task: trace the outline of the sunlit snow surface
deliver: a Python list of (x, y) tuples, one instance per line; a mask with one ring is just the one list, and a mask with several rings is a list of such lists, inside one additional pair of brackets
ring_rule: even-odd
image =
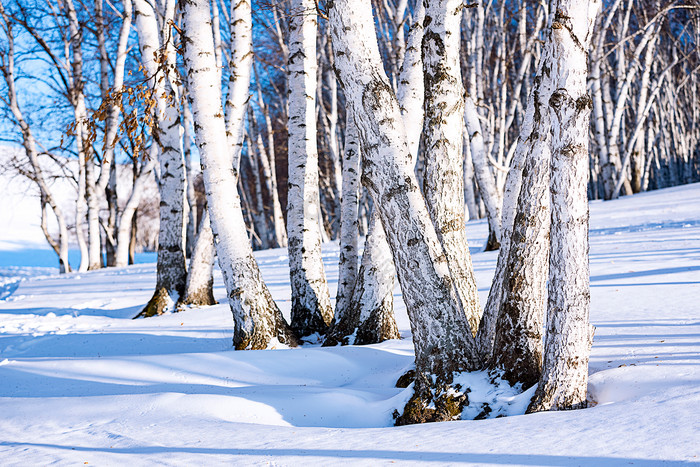
[[(693, 465), (700, 454), (700, 185), (696, 184), (607, 202), (591, 203), (591, 318), (597, 329), (591, 357), (589, 395), (595, 407), (584, 410), (392, 428), (392, 414), (411, 394), (393, 385), (413, 362), (409, 325), (398, 287), (396, 293), (397, 320), (404, 339), (378, 345), (237, 352), (231, 350), (232, 320), (226, 304), (143, 320), (131, 320), (151, 296), (155, 280), (154, 264), (60, 276), (54, 270), (19, 268), (0, 277), (0, 465), (152, 465), (403, 465), (412, 463), (498, 465)], [(523, 412), (528, 398), (506, 386), (488, 386), (486, 375), (465, 375), (463, 383), (471, 385), (471, 404), (464, 414), (473, 417), (483, 401), (499, 409), (496, 414), (511, 415)], [(290, 292), (285, 250), (270, 250), (256, 254), (265, 279), (284, 314), (288, 317)], [(486, 299), (497, 253), (479, 253), (487, 228), (483, 221), (467, 224), (482, 304)], [(337, 277), (337, 244), (323, 248), (326, 270), (334, 296)], [(226, 294), (217, 273), (216, 297), (223, 302)]]

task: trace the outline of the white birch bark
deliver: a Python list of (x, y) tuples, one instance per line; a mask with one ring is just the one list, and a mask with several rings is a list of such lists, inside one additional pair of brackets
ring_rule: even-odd
[(316, 333), (324, 334), (332, 321), (333, 313), (321, 255), (321, 240), (319, 222), (319, 199), (318, 156), (316, 142), (316, 37), (317, 25), (315, 5), (312, 0), (293, 0), (290, 22), (288, 74), (289, 90), (288, 193), (287, 220), (289, 261), (292, 296), (291, 327), (300, 336)]
[(486, 251), (496, 250), (500, 247), (501, 229), (501, 199), (487, 159), (485, 146), (478, 113), (471, 96), (467, 95), (465, 99), (464, 120), (469, 139), (472, 160), (480, 194), (485, 206), (489, 227), (489, 239), (487, 240)]
[(81, 161), (85, 201), (87, 209), (87, 223), (88, 231), (87, 246), (88, 260), (87, 269), (91, 271), (102, 267), (101, 248), (101, 234), (99, 222), (99, 204), (96, 191), (94, 173), (94, 161), (92, 157), (92, 149), (87, 140), (87, 114), (84, 90), (82, 41), (83, 43), (83, 29), (78, 20), (74, 5), (72, 0), (66, 0), (65, 7), (67, 12), (70, 36), (71, 58), (71, 71), (72, 85), (70, 91), (70, 98), (74, 111), (76, 125), (75, 132), (78, 156)]
[[(248, 162), (250, 166), (253, 177), (253, 184), (255, 199), (255, 207), (252, 213), (255, 229), (258, 235), (260, 249), (265, 249), (269, 248), (269, 234), (265, 212), (259, 168), (258, 163), (259, 159), (265, 155), (260, 155), (259, 146), (263, 143), (259, 135), (247, 135), (247, 149)], [(256, 131), (255, 126), (252, 122), (252, 111), (249, 114), (249, 127), (252, 131)], [(252, 138), (256, 139), (255, 144)]]
[[(296, 341), (263, 281), (248, 238), (237, 189), (236, 171), (231, 164), (231, 147), (236, 145), (221, 138), (226, 130), (221, 102), (220, 87), (215, 59), (208, 0), (184, 0), (180, 3), (183, 14), (183, 38), (185, 66), (190, 77), (188, 93), (194, 118), (196, 143), (200, 151), (211, 225), (215, 240), (217, 255), (227, 291), (234, 322), (234, 333), (233, 344), (236, 349), (261, 349), (281, 343), (295, 345)], [(251, 23), (250, 9), (248, 4), (244, 15), (239, 15), (237, 21)], [(242, 129), (234, 128), (230, 135), (243, 135)], [(235, 106), (241, 106), (243, 102), (231, 102)]]
[(560, 69), (555, 91), (550, 101), (550, 120), (552, 124), (551, 192), (552, 218), (547, 329), (543, 371), (529, 411), (573, 409), (586, 406), (588, 362), (593, 336), (593, 328), (589, 322), (590, 293), (589, 288), (587, 175), (588, 171), (589, 120), (591, 100), (587, 93), (587, 55), (596, 14), (600, 6), (600, 1), (560, 0), (552, 26), (551, 40)]
[(225, 103), (225, 115), (226, 133), (230, 147), (234, 170), (238, 170), (244, 140), (243, 136), (245, 128), (244, 122), (246, 110), (249, 98), (249, 86), (251, 78), (251, 71), (253, 58), (252, 43), (252, 36), (251, 5), (249, 0), (231, 0), (231, 6), (230, 21), (231, 39), (229, 43), (229, 69), (230, 73), (227, 97)]
[[(118, 235), (119, 200), (117, 190), (117, 179), (114, 159), (119, 120), (120, 108), (115, 101), (108, 106), (105, 122), (101, 167), (99, 176), (95, 183), (98, 194), (104, 194), (107, 201), (109, 214), (105, 228), (107, 233), (106, 252), (106, 266), (114, 266), (116, 261), (116, 239)], [(98, 50), (100, 57), (100, 88), (103, 99), (108, 98), (113, 91), (121, 91), (123, 84), (128, 42), (132, 21), (132, 0), (124, 0), (122, 4), (123, 12), (121, 16), (122, 21), (120, 27), (113, 70), (113, 82), (109, 82), (109, 71), (112, 65), (108, 51), (102, 0), (97, 0), (95, 4), (96, 8)]]
[[(548, 101), (552, 92), (551, 65), (544, 59), (549, 56), (545, 48), (540, 61), (510, 169), (505, 182), (501, 226), (501, 245), (494, 277), (477, 335), (478, 345), (484, 359), (489, 361), (494, 355), (494, 341), (497, 329), (501, 324), (501, 310), (512, 291), (519, 297), (507, 308), (515, 314), (508, 319), (514, 327), (519, 316), (542, 320), (544, 295), (542, 269), (547, 260), (541, 256), (549, 250), (541, 245), (548, 228), (548, 198), (546, 194), (547, 182), (539, 179), (547, 170), (547, 163), (550, 151), (550, 134), (547, 110)], [(495, 348), (505, 351), (499, 358), (504, 359), (509, 354), (527, 355), (530, 366), (513, 368), (529, 368), (528, 373), (537, 372), (531, 368), (539, 366), (537, 355), (537, 338), (527, 339), (527, 335), (520, 334), (516, 339), (516, 344), (506, 349)], [(521, 265), (529, 251), (529, 242), (541, 246), (532, 251), (528, 261), (536, 261), (525, 271), (520, 270), (512, 263), (518, 259)], [(513, 273), (529, 278), (526, 286), (512, 279)], [(530, 312), (517, 315), (524, 301)], [(531, 322), (527, 325), (534, 330), (537, 325)], [(509, 332), (501, 331), (504, 337), (510, 336)], [(519, 231), (516, 236), (514, 228), (517, 224)], [(515, 380), (521, 376), (509, 375)], [(529, 299), (536, 300), (528, 304)]]
[[(491, 365), (505, 370), (505, 377), (513, 383), (520, 382), (526, 387), (534, 384), (539, 380), (542, 368), (542, 327), (547, 297), (547, 280), (550, 245), (550, 222), (548, 185), (550, 173), (551, 139), (550, 129), (553, 124), (550, 110), (558, 91), (568, 78), (571, 71), (561, 60), (560, 29), (565, 28), (558, 20), (561, 11), (557, 8), (554, 20), (548, 29), (534, 91), (534, 126), (532, 134), (541, 141), (528, 149), (528, 156), (524, 163), (521, 187), (509, 244), (507, 261), (498, 264), (497, 268), (503, 267), (503, 290), (497, 320)], [(584, 56), (582, 64), (585, 71), (587, 63)], [(590, 105), (590, 100), (586, 95), (586, 105)], [(584, 93), (585, 89), (585, 74), (584, 70)]]
[[(122, 3), (123, 8), (122, 23), (120, 27), (111, 88), (113, 90), (119, 90), (123, 87), (125, 66), (127, 55), (128, 40), (131, 28), (132, 20), (132, 0), (124, 0)], [(105, 121), (104, 152), (101, 172), (96, 184), (99, 191), (104, 191), (109, 183), (109, 169), (113, 163), (114, 157), (115, 139), (118, 129), (118, 119), (120, 111), (119, 106), (115, 104), (109, 106), (108, 116)], [(101, 44), (101, 49), (104, 45), (104, 54), (107, 55), (104, 33), (103, 31), (99, 40)], [(105, 68), (109, 68), (108, 56), (100, 58)], [(110, 88), (107, 84), (107, 88), (102, 87), (103, 97), (109, 93)]]
[(465, 131), (463, 138), (464, 167), (463, 171), (464, 177), (464, 187), (465, 209), (466, 209), (465, 216), (468, 220), (475, 220), (479, 218), (474, 187), (474, 171), (467, 131)]
[[(369, 344), (400, 337), (397, 328), (393, 312), (393, 291), (396, 272), (378, 211), (374, 209), (371, 215), (361, 263), (356, 282), (350, 285), (351, 299), (347, 304), (347, 309), (339, 309), (336, 301), (336, 315), (333, 328), (329, 333), (324, 345), (347, 344)], [(397, 96), (407, 134), (408, 150), (413, 161), (417, 153), (423, 122), (423, 78), (421, 46), (425, 10), (422, 3), (418, 3), (414, 17), (414, 21), (410, 29), (397, 86)], [(349, 137), (358, 138), (346, 130), (346, 145)], [(415, 165), (414, 161), (408, 164)]]
[(431, 2), (424, 2), (426, 7), (422, 47), (425, 93), (425, 112), (424, 133), (426, 152), (426, 162), (424, 184), (424, 193), (430, 213), (446, 255), (452, 277), (459, 293), (461, 305), (469, 320), (473, 334), (477, 331), (481, 314), (475, 279), (465, 231), (463, 196), (462, 158), (464, 99), (459, 58), (460, 36), (452, 31), (459, 31), (461, 20), (461, 0), (439, 0)]
[(285, 223), (277, 190), (276, 179), (273, 174), (274, 167), (270, 167), (270, 160), (263, 144), (262, 135), (258, 133), (256, 141), (257, 151), (262, 171), (262, 175), (266, 190), (270, 197), (271, 211), (272, 229), (268, 229), (269, 241), (269, 247), (274, 248), (284, 247), (287, 245)]
[(399, 77), (397, 89), (397, 98), (400, 106), (406, 133), (409, 152), (415, 161), (417, 155), (423, 127), (424, 113), (423, 109), (424, 95), (423, 65), (422, 56), (423, 24), (425, 17), (425, 8), (422, 1), (418, 1), (416, 7), (412, 24), (409, 31)]
[[(192, 137), (191, 130), (192, 118), (191, 111), (185, 102), (182, 109), (183, 125), (183, 154), (185, 163), (186, 185), (187, 226), (186, 229), (186, 251), (189, 256), (193, 253), (195, 241), (198, 230), (197, 219), (199, 218), (201, 224), (202, 215), (198, 213), (195, 187), (194, 186), (194, 180), (195, 174), (192, 165), (192, 154), (191, 156)], [(187, 94), (183, 86), (183, 94)]]
[(323, 127), (326, 132), (327, 137), (330, 160), (332, 168), (333, 190), (333, 194), (337, 193), (335, 206), (334, 221), (331, 228), (332, 233), (331, 238), (336, 239), (339, 233), (339, 227), (338, 223), (342, 215), (341, 211), (342, 187), (343, 183), (342, 178), (341, 157), (342, 157), (339, 144), (338, 127), (338, 87), (336, 77), (332, 67), (334, 67), (330, 36), (326, 37), (326, 45), (322, 50), (321, 58), (325, 58), (328, 63), (323, 76), (319, 76), (319, 83), (325, 81), (328, 87), (328, 93), (329, 97), (328, 106), (328, 110), (326, 110), (323, 100), (322, 86), (319, 86), (319, 106), (321, 111), (321, 115), (325, 115), (323, 122)]
[(213, 295), (213, 273), (215, 254), (214, 238), (210, 223), (209, 211), (205, 208), (199, 227), (199, 231), (194, 246), (188, 269), (188, 273), (184, 296), (178, 305), (206, 306), (213, 305), (217, 303)]
[(342, 170), (342, 190), (341, 207), (340, 244), (338, 283), (334, 319), (334, 325), (342, 321), (342, 316), (346, 313), (357, 277), (358, 269), (358, 247), (359, 225), (358, 217), (359, 213), (360, 179), (361, 172), (359, 139), (356, 128), (351, 115), (347, 115), (346, 124), (344, 160)]
[[(185, 168), (182, 150), (182, 140), (177, 90), (172, 87), (170, 73), (164, 72), (156, 61), (154, 54), (162, 47), (169, 47), (162, 42), (155, 11), (147, 0), (135, 0), (134, 5), (142, 64), (149, 78), (149, 84), (154, 91), (153, 97), (156, 101), (155, 115), (156, 127), (154, 137), (160, 148), (159, 158), (160, 168), (159, 186), (160, 198), (159, 218), (160, 224), (158, 240), (157, 279), (154, 295), (139, 316), (145, 317), (160, 314), (175, 303), (183, 293), (186, 282), (186, 267), (184, 249), (184, 234)], [(171, 16), (164, 18), (164, 31), (169, 31)], [(172, 12), (172, 8), (166, 8), (166, 12)], [(166, 34), (169, 41), (173, 40)]]
[(371, 218), (360, 269), (346, 307), (339, 319), (336, 320), (324, 343), (325, 346), (336, 345), (364, 345), (377, 343), (390, 339), (398, 339), (400, 335), (394, 318), (393, 297), (395, 270), (391, 254), (379, 214), (375, 211)]
[(404, 412), (403, 423), (417, 422), (421, 419), (442, 420), (453, 418), (456, 414), (447, 412), (449, 396), (440, 390), (451, 383), (453, 372), (475, 369), (481, 366), (466, 315), (460, 305), (460, 299), (442, 248), (416, 180), (399, 105), (382, 67), (374, 27), (370, 1), (335, 0), (329, 9), (336, 68), (345, 93), (347, 104), (356, 118), (361, 142), (363, 167), (363, 183), (371, 194), (385, 228), (411, 324), (416, 358), (416, 392), (410, 403), (411, 413)]
[(133, 184), (131, 193), (123, 209), (118, 221), (116, 238), (115, 267), (124, 267), (131, 263), (129, 261), (131, 245), (133, 241), (132, 228), (138, 206), (141, 200), (148, 179), (153, 176), (153, 171), (158, 163), (158, 146), (154, 141), (149, 150), (149, 154)]
[(262, 165), (268, 190), (272, 201), (272, 215), (274, 239), (274, 247), (287, 247), (287, 236), (285, 222), (279, 197), (276, 170), (275, 145), (273, 128), (268, 106), (263, 99), (262, 86), (256, 72), (257, 93), (258, 105), (262, 112), (267, 135), (267, 148), (266, 157), (262, 158)]

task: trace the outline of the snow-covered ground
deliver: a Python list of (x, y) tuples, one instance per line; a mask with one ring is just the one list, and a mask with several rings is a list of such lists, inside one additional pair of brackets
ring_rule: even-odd
[[(404, 339), (370, 346), (325, 348), (313, 347), (241, 352), (231, 351), (232, 321), (226, 304), (143, 320), (131, 320), (150, 297), (155, 280), (154, 264), (62, 276), (18, 268), (18, 275), (44, 274), (26, 278), (0, 295), (0, 465), (152, 465), (373, 465), (422, 463), (490, 465), (690, 465), (700, 463), (700, 185), (696, 184), (591, 205), (591, 318), (597, 329), (591, 357), (589, 394), (594, 407), (582, 410), (392, 428), (392, 410), (402, 407), (410, 392), (393, 386), (413, 361), (409, 325), (398, 287), (396, 291), (397, 320)], [(289, 315), (289, 284), (285, 250), (269, 250), (257, 254), (266, 282), (284, 313)], [(486, 301), (497, 253), (478, 253), (487, 232), (483, 221), (467, 225), (482, 301)], [(332, 290), (337, 279), (337, 245), (324, 247), (324, 259)], [(489, 387), (473, 387), (472, 399), (493, 400)], [(222, 302), (226, 296), (219, 276), (215, 293)]]

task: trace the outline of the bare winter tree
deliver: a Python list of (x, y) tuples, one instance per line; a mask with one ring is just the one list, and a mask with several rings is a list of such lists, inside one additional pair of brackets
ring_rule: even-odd
[[(338, 300), (336, 304), (336, 314), (333, 328), (329, 333), (325, 345), (333, 345), (339, 343), (371, 344), (399, 337), (393, 313), (393, 300), (394, 280), (396, 273), (390, 249), (378, 210), (376, 208), (372, 213), (361, 263), (350, 299), (344, 309), (345, 302)], [(398, 81), (397, 96), (407, 134), (407, 142), (411, 157), (409, 164), (414, 166), (423, 122), (423, 97), (424, 93), (421, 48), (425, 10), (421, 2), (417, 7), (406, 43), (406, 47)], [(359, 144), (354, 126), (350, 130), (346, 130), (346, 144)], [(356, 147), (350, 146), (346, 151), (346, 163), (348, 157)], [(339, 275), (339, 295), (343, 285)], [(347, 182), (344, 165), (343, 183)], [(344, 246), (341, 236), (341, 251)]]
[[(122, 0), (123, 9), (116, 52), (113, 63), (107, 45), (107, 30), (102, 0), (95, 0), (95, 34), (97, 38), (100, 64), (100, 89), (102, 102), (107, 104), (104, 129), (102, 159), (100, 173), (95, 184), (97, 195), (105, 197), (108, 207), (108, 215), (106, 223), (102, 224), (106, 234), (106, 266), (116, 266), (116, 251), (118, 247), (116, 241), (119, 237), (119, 201), (117, 192), (116, 147), (119, 122), (120, 108), (116, 100), (110, 98), (112, 93), (121, 90), (124, 84), (125, 69), (128, 50), (129, 38), (132, 21), (132, 0)], [(109, 82), (110, 69), (113, 69), (113, 80)]]
[(361, 170), (359, 140), (356, 127), (350, 116), (350, 121), (346, 122), (346, 132), (345, 147), (342, 171), (341, 222), (340, 231), (340, 244), (338, 282), (334, 320), (334, 325), (339, 322), (341, 317), (347, 310), (357, 278), (358, 268), (359, 203), (360, 199), (360, 174)]
[(451, 31), (458, 31), (461, 23), (461, 0), (441, 0), (425, 2), (425, 29), (422, 42), (422, 52), (425, 86), (425, 114), (424, 133), (426, 152), (425, 161), (424, 192), (428, 207), (447, 259), (454, 283), (458, 290), (462, 307), (468, 316), (473, 334), (477, 331), (481, 314), (475, 279), (465, 232), (462, 167), (463, 163), (462, 142), (464, 107), (460, 62), (460, 36)]
[(189, 264), (185, 293), (177, 305), (185, 305), (202, 306), (213, 305), (217, 303), (213, 295), (213, 272), (215, 257), (215, 250), (213, 234), (211, 227), (209, 213), (206, 209), (201, 219), (198, 232)]
[[(68, 259), (68, 232), (66, 218), (44, 175), (39, 159), (37, 144), (31, 127), (28, 123), (19, 105), (15, 80), (15, 55), (13, 23), (8, 16), (2, 3), (0, 3), (0, 13), (3, 21), (2, 25), (7, 42), (7, 47), (0, 51), (0, 71), (3, 75), (7, 88), (7, 95), (4, 104), (9, 107), (16, 124), (20, 128), (26, 157), (30, 165), (30, 169), (26, 171), (27, 175), (39, 188), (41, 204), (42, 227), (45, 237), (58, 257), (60, 274), (72, 271)], [(57, 239), (53, 238), (46, 225), (46, 216), (47, 206), (49, 206), (57, 221), (59, 230)]]

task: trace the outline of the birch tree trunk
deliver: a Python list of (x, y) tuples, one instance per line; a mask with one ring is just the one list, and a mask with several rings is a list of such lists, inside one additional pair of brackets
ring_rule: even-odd
[(289, 75), (289, 115), (288, 196), (287, 219), (289, 263), (292, 294), (291, 327), (300, 336), (325, 333), (333, 318), (333, 313), (321, 255), (321, 241), (319, 224), (318, 157), (316, 142), (316, 36), (317, 24), (314, 1), (309, 0), (293, 0), (290, 24), (288, 77)]
[[(77, 200), (81, 211), (87, 206), (87, 225), (88, 229), (87, 250), (87, 270), (94, 270), (102, 267), (101, 248), (101, 237), (99, 221), (99, 204), (95, 187), (94, 170), (94, 164), (91, 145), (87, 139), (87, 114), (85, 102), (83, 71), (83, 55), (82, 51), (83, 29), (78, 20), (74, 5), (72, 0), (66, 0), (65, 4), (70, 32), (71, 66), (70, 100), (74, 110), (76, 145), (81, 168), (80, 175), (83, 179), (79, 185), (79, 198), (81, 190), (85, 200), (85, 204), (82, 199)], [(84, 266), (82, 255), (83, 251), (81, 247), (81, 267)], [(83, 220), (81, 212), (80, 225)], [(78, 230), (78, 222), (75, 229)]]
[(217, 304), (213, 294), (213, 271), (215, 256), (214, 238), (210, 223), (209, 211), (205, 208), (199, 227), (199, 232), (195, 241), (189, 266), (186, 286), (184, 296), (178, 305), (207, 306)]
[[(551, 66), (545, 59), (547, 52), (545, 48), (539, 64), (512, 162), (505, 184), (501, 228), (501, 246), (494, 277), (477, 335), (478, 345), (484, 359), (494, 361), (494, 343), (498, 326), (511, 324), (509, 331), (517, 326), (518, 316), (541, 320), (544, 312), (544, 283), (542, 267), (546, 264), (546, 258), (541, 256), (549, 251), (540, 244), (546, 237), (549, 219), (548, 214), (539, 212), (548, 209), (548, 199), (546, 193), (547, 182), (539, 178), (548, 175), (548, 160), (550, 152), (550, 133), (547, 108), (552, 91)], [(537, 338), (528, 339), (526, 334), (515, 337), (516, 345), (503, 349), (505, 353), (496, 358), (499, 365), (506, 362), (507, 356), (520, 351), (529, 356), (529, 366), (536, 374), (540, 365), (536, 350), (528, 346), (538, 347)], [(507, 308), (514, 314), (501, 318), (501, 309), (509, 298), (514, 300)], [(527, 271), (522, 271), (513, 263), (524, 264), (526, 260), (536, 262), (527, 266)], [(514, 279), (514, 274), (529, 278), (526, 285)], [(519, 315), (523, 302), (530, 312)], [(539, 242), (540, 247), (529, 253), (529, 247)], [(509, 338), (511, 334), (501, 331), (504, 338)], [(530, 322), (527, 329), (533, 329), (537, 326)], [(507, 368), (516, 368), (508, 362)], [(517, 224), (519, 233), (514, 233)], [(507, 319), (509, 324), (501, 323)]]
[(466, 209), (465, 216), (468, 220), (475, 220), (479, 218), (474, 187), (474, 171), (467, 131), (465, 131), (463, 144), (464, 162), (464, 187), (465, 209)]
[(263, 99), (262, 86), (256, 74), (257, 92), (258, 105), (262, 112), (265, 124), (267, 136), (267, 149), (266, 156), (262, 161), (262, 165), (265, 176), (267, 187), (271, 197), (272, 203), (273, 232), (274, 232), (275, 247), (287, 247), (287, 236), (284, 218), (279, 197), (276, 170), (275, 145), (272, 122), (270, 116), (269, 109)]
[[(263, 349), (281, 343), (295, 346), (296, 340), (263, 281), (248, 238), (237, 188), (236, 170), (232, 166), (232, 146), (237, 147), (238, 143), (229, 143), (220, 137), (226, 130), (221, 103), (220, 86), (216, 64), (208, 0), (182, 0), (180, 4), (183, 15), (183, 38), (185, 66), (190, 77), (188, 93), (193, 114), (196, 142), (200, 152), (211, 224), (220, 265), (234, 321), (234, 331), (233, 344), (236, 349)], [(238, 24), (250, 30), (251, 18), (250, 4), (241, 0), (235, 9)], [(229, 138), (242, 137), (243, 131), (235, 126), (243, 123), (239, 119), (237, 124), (230, 126)], [(245, 102), (230, 102), (235, 106), (242, 106)], [(237, 35), (236, 41), (243, 40)], [(242, 98), (247, 99), (247, 92)]]
[(195, 173), (192, 167), (191, 155), (192, 137), (190, 128), (192, 121), (191, 111), (188, 105), (184, 103), (183, 108), (183, 154), (185, 163), (186, 185), (187, 226), (186, 229), (186, 257), (192, 255), (195, 247), (196, 237), (198, 233), (198, 227), (197, 223), (198, 217), (200, 223), (203, 216), (199, 213), (197, 208), (196, 193), (194, 185)]
[(115, 267), (124, 267), (134, 262), (129, 260), (133, 257), (133, 247), (135, 247), (135, 229), (136, 213), (148, 179), (153, 176), (153, 171), (158, 161), (158, 149), (157, 144), (153, 142), (149, 151), (148, 159), (144, 163), (137, 177), (135, 177), (131, 193), (122, 211), (117, 227), (116, 242), (117, 246), (115, 254)]
[(422, 46), (425, 92), (425, 112), (424, 133), (426, 152), (424, 191), (429, 211), (447, 258), (452, 277), (459, 293), (461, 305), (469, 320), (472, 332), (476, 333), (481, 315), (477, 289), (466, 237), (463, 198), (462, 158), (464, 98), (459, 57), (460, 37), (454, 31), (460, 31), (462, 0), (437, 0), (425, 3), (426, 8)]
[[(336, 303), (336, 315), (333, 328), (323, 345), (348, 344), (369, 344), (400, 337), (395, 321), (393, 310), (393, 293), (396, 271), (391, 256), (391, 252), (378, 210), (374, 209), (371, 215), (361, 265), (354, 283), (348, 309), (339, 311)], [(418, 3), (414, 17), (414, 21), (410, 29), (397, 86), (397, 96), (407, 134), (408, 147), (411, 158), (415, 161), (423, 122), (423, 96), (424, 92), (421, 47), (425, 10), (422, 3)], [(358, 138), (346, 130), (346, 143), (352, 141), (349, 137)], [(415, 165), (414, 161), (408, 165)]]
[[(146, 0), (135, 0), (134, 4), (142, 64), (149, 78), (149, 84), (154, 91), (153, 97), (156, 101), (155, 118), (156, 124), (155, 139), (160, 147), (160, 175), (159, 179), (160, 205), (159, 213), (160, 225), (158, 240), (157, 279), (154, 295), (138, 317), (147, 317), (160, 314), (176, 303), (184, 292), (186, 281), (186, 272), (184, 236), (185, 166), (182, 151), (181, 129), (177, 94), (167, 73), (162, 70), (154, 56), (161, 47), (168, 47), (165, 43), (161, 44), (160, 36), (170, 29), (168, 22), (173, 17), (164, 19), (164, 31), (159, 31), (156, 13)], [(172, 40), (167, 33), (165, 40)]]
[(534, 397), (528, 411), (561, 410), (586, 407), (588, 364), (594, 329), (589, 322), (590, 293), (589, 289), (588, 222), (589, 216), (587, 198), (589, 123), (591, 100), (587, 93), (587, 57), (594, 21), (600, 5), (600, 1), (560, 0), (552, 26), (551, 40), (560, 69), (555, 91), (550, 101), (550, 117), (553, 133), (552, 139), (551, 186), (552, 220), (547, 329), (543, 371)]
[(348, 304), (342, 315), (336, 320), (325, 341), (323, 346), (341, 345), (364, 345), (382, 342), (391, 339), (398, 339), (400, 335), (395, 321), (393, 307), (393, 295), (395, 271), (391, 251), (388, 247), (386, 236), (378, 213), (374, 212), (371, 218), (360, 269)]
[(344, 88), (347, 103), (353, 115), (362, 117), (356, 119), (362, 148), (363, 183), (371, 194), (385, 228), (411, 324), (416, 358), (416, 379), (415, 392), (397, 423), (414, 423), (423, 421), (452, 419), (459, 416), (465, 398), (449, 391), (454, 372), (480, 368), (481, 362), (475, 347), (467, 317), (460, 305), (460, 299), (443, 250), (416, 180), (399, 105), (383, 70), (377, 43), (370, 1), (335, 0), (329, 9), (329, 14), (337, 74)]
[[(249, 107), (249, 118), (248, 118), (250, 133), (246, 136), (247, 144), (247, 161), (251, 169), (253, 180), (253, 186), (255, 198), (255, 203), (252, 215), (253, 215), (254, 226), (258, 236), (260, 249), (267, 249), (270, 247), (269, 242), (269, 233), (267, 225), (267, 217), (265, 213), (260, 174), (258, 163), (259, 159), (266, 156), (260, 154), (262, 141), (255, 127), (251, 107)], [(255, 137), (256, 143), (252, 142)]]
[(251, 77), (251, 70), (253, 61), (251, 7), (249, 0), (232, 0), (231, 5), (230, 21), (231, 39), (229, 43), (230, 51), (229, 66), (230, 74), (229, 79), (228, 92), (225, 103), (225, 117), (226, 133), (230, 147), (230, 151), (232, 158), (232, 164), (237, 176), (240, 163), (241, 152), (244, 140), (243, 136), (245, 128), (244, 121), (249, 95), (249, 88)]
[(342, 316), (346, 313), (356, 282), (358, 270), (359, 203), (361, 170), (359, 140), (356, 127), (350, 114), (346, 116), (345, 148), (342, 169), (342, 184), (339, 268), (335, 311), (334, 316), (334, 325), (342, 321)]
[(524, 163), (521, 186), (508, 249), (507, 261), (498, 264), (497, 268), (503, 267), (502, 295), (498, 313), (491, 366), (503, 369), (506, 377), (511, 383), (520, 382), (525, 388), (538, 382), (542, 368), (542, 328), (547, 297), (547, 281), (549, 254), (550, 219), (548, 186), (550, 177), (551, 137), (551, 122), (549, 110), (554, 92), (570, 70), (560, 64), (560, 51), (556, 38), (558, 24), (555, 20), (549, 28), (535, 82), (532, 101), (534, 108), (530, 148), (526, 149), (527, 156)]
[(501, 228), (501, 201), (494, 178), (489, 167), (478, 113), (471, 96), (467, 95), (465, 101), (464, 120), (469, 139), (472, 160), (481, 198), (484, 202), (489, 226), (489, 236), (486, 247), (486, 251), (491, 251), (500, 248)]
[[(108, 233), (106, 247), (106, 266), (115, 266), (117, 245), (109, 240), (116, 240), (118, 235), (119, 201), (117, 191), (117, 182), (116, 165), (114, 160), (116, 140), (118, 130), (120, 109), (115, 101), (108, 108), (105, 123), (102, 160), (100, 173), (95, 185), (99, 194), (104, 192), (109, 211), (106, 229)], [(111, 92), (121, 90), (123, 85), (128, 42), (132, 21), (132, 0), (126, 0), (122, 2), (123, 8), (122, 21), (119, 32), (113, 75), (113, 82), (109, 84), (109, 72), (111, 65), (110, 57), (108, 52), (105, 25), (103, 14), (102, 0), (96, 0), (96, 6), (98, 46), (100, 54), (101, 81), (100, 86), (103, 99), (108, 98)]]

